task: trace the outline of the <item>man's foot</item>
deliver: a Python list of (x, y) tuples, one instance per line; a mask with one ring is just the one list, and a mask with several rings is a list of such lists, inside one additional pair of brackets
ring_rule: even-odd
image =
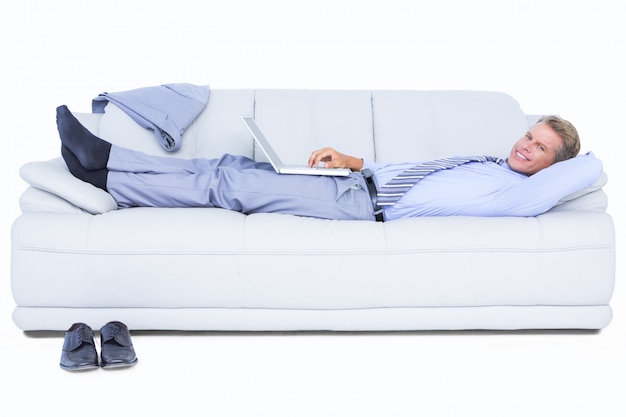
[(63, 146), (68, 148), (77, 159), (82, 167), (88, 170), (96, 170), (106, 168), (112, 144), (99, 138), (94, 135), (80, 123), (64, 104), (56, 109), (56, 117), (58, 129)]
[(106, 184), (108, 173), (107, 169), (88, 170), (84, 168), (77, 158), (66, 146), (61, 146), (61, 153), (71, 173), (77, 178), (81, 180), (89, 183), (107, 192)]

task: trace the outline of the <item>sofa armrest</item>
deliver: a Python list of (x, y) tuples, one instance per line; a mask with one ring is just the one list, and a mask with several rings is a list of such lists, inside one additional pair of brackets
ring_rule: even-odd
[(61, 158), (57, 158), (49, 161), (36, 161), (27, 163), (20, 168), (20, 176), (31, 186), (35, 188), (57, 196), (72, 204), (80, 209), (92, 214), (101, 214), (118, 208), (117, 204), (110, 194), (90, 184), (80, 180), (73, 176), (69, 171)]

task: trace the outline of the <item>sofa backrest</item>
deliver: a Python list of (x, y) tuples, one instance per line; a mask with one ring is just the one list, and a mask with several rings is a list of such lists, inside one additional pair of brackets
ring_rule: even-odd
[(444, 156), (478, 154), (488, 154), (505, 157), (513, 144), (529, 128), (526, 116), (516, 101), (508, 95), (496, 92), (466, 91), (302, 90), (224, 90), (212, 90), (207, 107), (185, 132), (180, 150), (171, 154), (160, 147), (152, 132), (141, 127), (112, 103), (107, 104), (104, 115), (76, 114), (94, 133), (113, 143), (152, 154), (190, 158), (195, 157), (217, 157), (225, 153), (245, 155), (260, 160), (264, 160), (240, 119), (240, 115), (252, 115), (286, 163), (305, 163), (312, 150), (330, 145), (341, 152), (381, 162), (395, 162), (431, 159)]

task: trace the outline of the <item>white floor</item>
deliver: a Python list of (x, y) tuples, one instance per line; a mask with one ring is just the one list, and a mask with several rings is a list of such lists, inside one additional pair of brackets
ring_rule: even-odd
[(63, 341), (63, 332), (35, 334), (21, 332), (11, 321), (12, 301), (3, 284), (2, 295), (0, 346), (4, 363), (0, 375), (5, 387), (1, 407), (14, 411), (11, 416), (67, 413), (95, 416), (128, 415), (177, 415), (260, 416), (524, 416), (624, 416), (626, 411), (624, 396), (624, 376), (626, 372), (626, 337), (624, 333), (623, 292), (616, 292), (616, 316), (610, 326), (599, 332), (451, 332), (360, 334), (258, 334), (135, 332), (132, 337), (140, 362), (132, 368), (78, 372), (63, 371), (58, 365)]

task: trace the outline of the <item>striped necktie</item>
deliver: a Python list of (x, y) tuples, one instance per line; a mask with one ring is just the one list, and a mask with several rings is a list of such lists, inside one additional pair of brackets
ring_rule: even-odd
[(432, 173), (437, 171), (451, 168), (471, 162), (494, 162), (500, 165), (504, 162), (502, 159), (490, 156), (468, 156), (466, 157), (456, 157), (434, 160), (421, 163), (402, 172), (380, 188), (377, 193), (377, 202), (379, 206), (384, 207), (392, 206), (421, 179)]

